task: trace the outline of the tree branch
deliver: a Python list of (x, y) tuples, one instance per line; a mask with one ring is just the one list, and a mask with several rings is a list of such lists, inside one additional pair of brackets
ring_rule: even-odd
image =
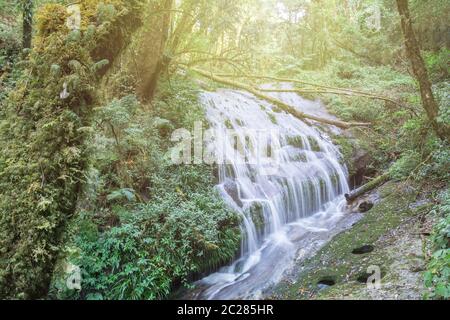
[(219, 77), (213, 74), (196, 68), (192, 68), (191, 70), (197, 73), (202, 76), (206, 77), (216, 82), (226, 85), (244, 90), (254, 95), (259, 98), (267, 101), (277, 106), (281, 109), (285, 111), (302, 120), (302, 121), (306, 119), (313, 120), (318, 122), (335, 126), (344, 129), (348, 129), (352, 127), (358, 126), (362, 126), (366, 127), (372, 124), (366, 123), (346, 122), (338, 120), (329, 119), (307, 114), (298, 110), (294, 107), (287, 104), (279, 100), (264, 94), (259, 90), (255, 88), (245, 84), (233, 81)]

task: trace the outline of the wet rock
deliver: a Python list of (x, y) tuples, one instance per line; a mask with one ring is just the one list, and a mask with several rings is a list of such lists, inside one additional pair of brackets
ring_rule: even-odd
[(236, 176), (236, 172), (234, 166), (230, 164), (226, 164), (225, 167), (226, 178), (227, 177), (229, 177), (234, 179), (238, 176)]
[(360, 213), (364, 213), (369, 211), (373, 208), (374, 204), (373, 203), (368, 201), (365, 201), (361, 203), (358, 208)]
[(409, 270), (414, 273), (417, 273), (422, 272), (426, 270), (426, 265), (424, 261), (425, 260), (418, 259), (416, 260), (411, 262), (411, 265)]
[(264, 230), (265, 224), (264, 210), (263, 206), (261, 202), (252, 202), (248, 209), (247, 208), (247, 212), (249, 216), (253, 222), (258, 232), (260, 232)]
[(232, 128), (233, 130), (233, 125), (231, 121), (232, 120), (227, 119), (226, 121), (225, 119), (225, 124), (226, 128), (231, 130)]
[(322, 290), (335, 285), (336, 284), (336, 280), (332, 277), (325, 277), (321, 279), (317, 284), (319, 288), (319, 290)]
[(371, 274), (365, 272), (363, 273), (362, 273), (358, 275), (356, 280), (360, 283), (365, 284), (367, 284), (368, 280), (371, 275)]
[(224, 184), (224, 189), (227, 193), (239, 207), (242, 207), (243, 205), (242, 201), (240, 200), (239, 193), (238, 184), (237, 186), (236, 182), (229, 179), (227, 179)]
[(308, 140), (312, 151), (316, 152), (320, 152), (321, 150), (321, 148), (316, 138), (309, 136), (308, 135)]
[(303, 149), (304, 149), (304, 145), (303, 140), (301, 136), (291, 136), (286, 138), (287, 140), (287, 144), (296, 148)]
[(271, 122), (276, 125), (278, 124), (276, 116), (273, 114), (268, 114), (268, 116)]
[(370, 155), (366, 151), (361, 149), (356, 149), (353, 153), (350, 160), (351, 172), (350, 180), (351, 188), (354, 188), (363, 185), (366, 179), (365, 176), (370, 175), (367, 168), (370, 163), (371, 159)]
[(217, 183), (218, 185), (220, 181), (219, 166), (217, 164), (213, 164), (212, 167), (213, 183), (217, 185)]
[(374, 247), (371, 245), (364, 245), (364, 246), (357, 248), (352, 251), (352, 253), (356, 255), (360, 255), (370, 253), (374, 250)]

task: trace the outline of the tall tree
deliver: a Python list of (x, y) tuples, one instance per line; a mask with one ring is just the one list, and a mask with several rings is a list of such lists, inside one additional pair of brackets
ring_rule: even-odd
[(160, 39), (158, 57), (156, 65), (153, 72), (148, 76), (144, 76), (143, 83), (141, 87), (140, 94), (144, 100), (148, 101), (152, 99), (154, 95), (160, 75), (167, 67), (170, 60), (166, 53), (166, 47), (169, 36), (170, 29), (172, 21), (172, 10), (174, 6), (174, 0), (164, 0), (161, 7), (162, 15), (160, 21)]
[(413, 30), (412, 21), (407, 0), (396, 0), (401, 20), (401, 25), (405, 40), (406, 51), (412, 67), (413, 72), (419, 84), (422, 101), (423, 106), (434, 130), (441, 139), (449, 139), (449, 132), (445, 125), (440, 125), (437, 120), (439, 112), (439, 107), (434, 97), (431, 86), (426, 67), (420, 51), (420, 47)]
[(24, 49), (31, 48), (32, 34), (33, 12), (33, 0), (22, 0), (21, 3), (23, 18), (23, 47)]

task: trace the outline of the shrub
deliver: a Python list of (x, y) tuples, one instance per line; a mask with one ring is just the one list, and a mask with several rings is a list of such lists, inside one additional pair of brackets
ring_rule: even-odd
[[(77, 217), (71, 224), (72, 228), (67, 235), (66, 248), (53, 282), (51, 296), (59, 298), (102, 299), (162, 299), (169, 295), (174, 286), (181, 284), (186, 285), (193, 274), (214, 269), (231, 260), (239, 248), (240, 240), (239, 222), (236, 213), (230, 210), (214, 190), (212, 168), (205, 165), (173, 166), (167, 156), (172, 146), (169, 133), (174, 128), (180, 126), (192, 128), (195, 120), (204, 120), (204, 112), (198, 102), (195, 88), (187, 80), (178, 77), (171, 79), (171, 86), (162, 81), (153, 109), (143, 106), (132, 96), (116, 99), (96, 111), (94, 119), (98, 126), (90, 148), (90, 170)], [(82, 292), (71, 291), (66, 288), (64, 266), (67, 261), (82, 268)]]
[(431, 239), (431, 245), (434, 252), (429, 262), (427, 270), (425, 273), (425, 285), (429, 288), (429, 292), (425, 296), (426, 298), (443, 299), (450, 299), (450, 191), (448, 188), (442, 195), (441, 203), (435, 207), (432, 213), (437, 216), (438, 222), (434, 228)]
[(188, 277), (194, 272), (203, 271), (227, 261), (233, 257), (239, 242), (239, 233), (227, 230), (236, 224), (236, 215), (229, 210), (213, 195), (192, 194), (191, 200), (181, 200), (176, 196), (167, 195), (151, 203), (142, 205), (124, 219), (122, 225), (93, 237), (90, 233), (78, 235), (75, 242), (81, 253), (79, 259), (74, 259), (73, 263), (80, 266), (82, 271), (82, 298), (99, 297), (106, 299), (160, 299), (168, 296), (175, 281), (187, 283)]
[(393, 164), (390, 169), (390, 175), (392, 179), (398, 180), (402, 180), (409, 177), (417, 168), (420, 163), (421, 156), (417, 152), (413, 151), (407, 151), (402, 155), (400, 159)]
[(425, 52), (424, 58), (427, 67), (431, 78), (435, 81), (443, 80), (444, 79), (448, 79), (450, 72), (450, 64), (448, 58), (450, 54), (450, 50), (448, 48), (442, 47), (439, 51), (435, 52)]

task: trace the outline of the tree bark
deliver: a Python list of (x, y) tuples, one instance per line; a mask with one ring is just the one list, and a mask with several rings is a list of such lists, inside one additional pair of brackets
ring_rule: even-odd
[(369, 123), (363, 123), (345, 122), (338, 120), (328, 119), (307, 114), (300, 111), (295, 108), (280, 101), (270, 96), (266, 95), (262, 93), (258, 90), (248, 85), (242, 83), (236, 82), (216, 76), (215, 75), (199, 69), (192, 68), (191, 70), (216, 82), (227, 85), (231, 87), (242, 89), (254, 95), (259, 98), (267, 101), (278, 107), (284, 111), (289, 113), (303, 121), (307, 119), (316, 121), (320, 123), (331, 125), (344, 129), (348, 129), (352, 127), (358, 126), (362, 126), (366, 127), (372, 125)]
[(161, 38), (160, 49), (158, 60), (154, 71), (151, 76), (145, 82), (141, 94), (142, 98), (146, 101), (150, 101), (153, 97), (158, 83), (159, 78), (161, 74), (166, 68), (170, 62), (170, 60), (165, 53), (166, 49), (167, 41), (168, 41), (172, 15), (173, 0), (165, 0), (162, 10), (163, 14), (161, 25), (161, 30), (162, 34)]
[(33, 1), (31, 0), (22, 0), (22, 4), (23, 24), (23, 36), (22, 43), (23, 49), (30, 49), (31, 47), (32, 37), (32, 33), (33, 11)]
[(396, 0), (399, 14), (401, 19), (401, 27), (404, 35), (406, 51), (412, 67), (413, 73), (419, 84), (422, 101), (423, 106), (425, 110), (433, 128), (436, 133), (442, 140), (449, 139), (449, 130), (443, 125), (441, 125), (436, 121), (439, 114), (439, 107), (434, 97), (427, 70), (423, 59), (421, 55), (420, 48), (414, 33), (412, 22), (408, 5), (408, 0)]

